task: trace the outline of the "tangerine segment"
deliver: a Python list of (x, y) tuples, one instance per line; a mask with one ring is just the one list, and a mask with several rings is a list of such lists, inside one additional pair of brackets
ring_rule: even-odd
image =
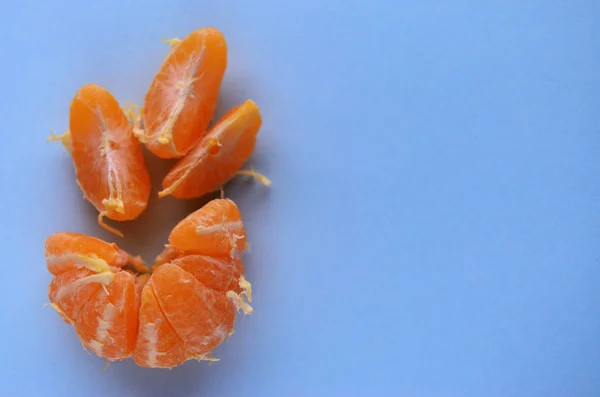
[(242, 293), (243, 289), (240, 284), (240, 278), (243, 277), (244, 271), (243, 265), (241, 260), (224, 257), (217, 258), (208, 256), (198, 255), (186, 255), (171, 261), (171, 264), (179, 267), (183, 270), (190, 274), (207, 288), (223, 293), (232, 290), (238, 293)]
[(116, 244), (110, 244), (102, 240), (92, 237), (76, 233), (68, 232), (56, 232), (46, 239), (45, 246), (45, 255), (48, 269), (52, 274), (57, 275), (68, 270), (76, 268), (86, 268), (98, 273), (110, 270), (111, 267), (120, 268), (128, 264), (141, 272), (148, 270), (140, 257), (133, 257), (122, 250), (118, 248)]
[(48, 289), (48, 295), (52, 306), (61, 316), (66, 323), (70, 324), (74, 324), (86, 303), (98, 292), (102, 289), (103, 283), (108, 283), (112, 278), (106, 275), (98, 276), (99, 273), (84, 268), (80, 269), (75, 268), (65, 271), (56, 276), (51, 282)]
[(201, 208), (190, 214), (176, 225), (169, 236), (169, 242), (174, 249), (191, 254), (197, 254), (220, 257), (240, 258), (245, 248), (246, 236), (239, 209), (231, 199), (214, 199)]
[(223, 34), (216, 29), (208, 27), (194, 31), (173, 48), (161, 66), (146, 95), (143, 112), (144, 130), (139, 132), (138, 137), (152, 153), (162, 158), (180, 158), (195, 146), (204, 134), (214, 112), (220, 87), (227, 64), (227, 47)]
[(171, 245), (166, 245), (165, 249), (157, 257), (155, 261), (154, 269), (164, 264), (169, 263), (178, 266), (192, 275), (199, 281), (209, 288), (224, 292), (232, 290), (238, 293), (243, 293), (245, 286), (244, 282), (240, 283), (244, 273), (244, 265), (240, 259), (233, 259), (226, 257), (214, 257), (202, 255), (186, 254), (187, 253), (174, 249)]
[(152, 275), (150, 281), (158, 303), (165, 317), (175, 332), (185, 344), (185, 348), (189, 358), (206, 359), (211, 351), (219, 345), (233, 330), (235, 321), (236, 309), (233, 302), (223, 293), (215, 291), (205, 286), (190, 274), (177, 266), (169, 264), (165, 264), (156, 269)]
[(207, 193), (217, 190), (236, 174), (254, 151), (257, 135), (262, 122), (261, 116), (257, 106), (251, 99), (235, 107), (225, 114), (194, 149), (176, 164), (163, 180), (163, 190), (159, 193), (159, 197), (171, 195), (177, 198), (184, 199), (199, 197)]
[(186, 361), (186, 356), (183, 343), (179, 337), (172, 328), (165, 317), (158, 303), (151, 283), (147, 283), (143, 289), (141, 296), (141, 304), (139, 312), (139, 329), (137, 343), (132, 357), (135, 363), (143, 367), (156, 368), (172, 368)]
[(84, 347), (101, 357), (111, 361), (118, 361), (130, 357), (134, 349), (137, 338), (138, 324), (138, 309), (136, 305), (135, 286), (135, 277), (127, 272), (121, 271), (115, 275), (113, 280), (106, 288), (99, 291), (87, 302), (84, 308), (79, 314), (75, 327)]
[(79, 89), (71, 104), (70, 113), (70, 135), (71, 153), (75, 168), (78, 182), (86, 199), (92, 203), (101, 215), (117, 221), (134, 220), (147, 206), (150, 193), (150, 179), (139, 143), (134, 136), (131, 125), (116, 99), (104, 88), (90, 83)]

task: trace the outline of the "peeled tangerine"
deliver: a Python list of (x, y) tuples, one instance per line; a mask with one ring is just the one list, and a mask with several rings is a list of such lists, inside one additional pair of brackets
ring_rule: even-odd
[(141, 147), (134, 135), (128, 119), (115, 98), (103, 87), (91, 83), (80, 88), (72, 101), (70, 108), (69, 131), (60, 136), (53, 135), (49, 140), (60, 140), (70, 153), (74, 166), (78, 183), (86, 199), (99, 211), (98, 222), (108, 230), (122, 236), (119, 231), (108, 226), (103, 221), (104, 217), (118, 221), (134, 220), (146, 209), (150, 194), (150, 178), (145, 164)]
[(171, 368), (191, 359), (212, 361), (211, 352), (227, 337), (233, 333), (236, 312), (239, 308), (249, 314), (253, 310), (244, 299), (251, 300), (251, 286), (244, 278), (244, 269), (241, 259), (246, 237), (238, 208), (231, 200), (218, 199), (212, 201), (183, 220), (174, 228), (169, 238), (169, 244), (150, 275), (139, 257), (133, 258), (116, 246), (92, 237), (73, 233), (56, 233), (47, 238), (45, 251), (48, 269), (55, 277), (49, 287), (50, 304), (65, 322), (74, 326), (84, 348), (109, 361), (119, 361), (131, 357), (139, 366), (155, 368)]
[(194, 198), (219, 189), (236, 174), (246, 174), (254, 176), (266, 185), (270, 184), (267, 178), (252, 171), (238, 171), (251, 155), (255, 147), (256, 139), (262, 120), (258, 107), (251, 99), (246, 102), (233, 108), (220, 119), (198, 145), (176, 164), (166, 176), (163, 181), (163, 190), (159, 193), (159, 197), (170, 195), (182, 199)]
[(144, 101), (143, 112), (144, 127), (137, 126), (136, 135), (152, 153), (162, 158), (179, 158), (183, 156), (197, 144), (203, 136), (215, 110), (218, 95), (227, 64), (227, 45), (221, 32), (214, 28), (202, 28), (193, 32), (182, 40), (171, 39), (172, 50), (163, 63), (151, 84)]

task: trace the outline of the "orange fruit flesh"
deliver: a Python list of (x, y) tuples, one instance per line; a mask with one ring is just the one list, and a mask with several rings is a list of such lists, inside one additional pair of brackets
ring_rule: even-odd
[(152, 288), (163, 314), (175, 333), (184, 343), (187, 358), (203, 358), (222, 342), (233, 329), (235, 316), (235, 306), (224, 294), (207, 288), (190, 274), (177, 266), (166, 264), (156, 269), (145, 288)]
[[(243, 277), (244, 269), (241, 260), (227, 256), (210, 256), (195, 254), (168, 247), (166, 261), (156, 266), (151, 275), (146, 272), (139, 259), (129, 255), (116, 246), (95, 238), (74, 233), (55, 233), (46, 240), (46, 254), (48, 270), (55, 275), (49, 287), (50, 302), (65, 322), (74, 326), (84, 347), (107, 360), (116, 361), (131, 357), (139, 366), (170, 368), (190, 359), (211, 360), (210, 354), (233, 330), (237, 308), (248, 312), (252, 310), (240, 296), (251, 299), (250, 286)], [(204, 212), (188, 217), (190, 222), (205, 227), (202, 218), (222, 219), (222, 224), (214, 223), (216, 237), (227, 228), (226, 224), (236, 217), (240, 221), (241, 233), (243, 229), (237, 208), (230, 200), (217, 200), (204, 206)], [(177, 232), (182, 236), (186, 233), (183, 229)]]
[(233, 259), (225, 257), (213, 257), (201, 255), (195, 255), (185, 255), (171, 261), (170, 264), (180, 267), (184, 271), (190, 274), (207, 288), (220, 292), (226, 292), (232, 290), (238, 293), (243, 292), (239, 284), (240, 277), (243, 277), (244, 269), (242, 261), (238, 259)]
[(133, 257), (118, 248), (116, 244), (110, 244), (96, 238), (76, 233), (68, 232), (59, 232), (48, 237), (45, 243), (45, 253), (48, 269), (52, 274), (57, 275), (68, 270), (76, 268), (87, 268), (98, 272), (110, 270), (105, 266), (119, 268), (128, 265), (141, 272), (148, 271), (140, 257)]
[(151, 282), (144, 287), (141, 297), (141, 305), (139, 311), (139, 331), (137, 344), (132, 357), (135, 363), (143, 367), (159, 368), (169, 368), (174, 367), (182, 363), (186, 360), (186, 354), (183, 342), (175, 332), (165, 317), (161, 308), (157, 300)]
[(106, 291), (101, 288), (86, 302), (85, 307), (81, 311), (75, 323), (75, 328), (85, 348), (110, 361), (118, 361), (130, 357), (137, 341), (138, 315), (135, 294), (135, 277), (127, 272), (121, 271), (114, 275), (113, 280), (106, 287)]
[(257, 106), (253, 101), (247, 100), (246, 102), (233, 108), (222, 117), (202, 140), (198, 145), (176, 164), (163, 180), (163, 190), (159, 193), (160, 197), (171, 195), (177, 198), (184, 199), (199, 197), (220, 188), (235, 175), (238, 170), (244, 165), (254, 150), (258, 132), (262, 123), (261, 115)]
[(135, 219), (146, 208), (150, 193), (150, 178), (144, 160), (140, 144), (134, 136), (131, 125), (116, 99), (105, 89), (97, 85), (91, 84), (81, 87), (72, 101), (70, 111), (70, 150), (76, 172), (77, 180), (86, 199), (91, 202), (102, 215), (114, 220), (123, 221)]
[(172, 248), (188, 254), (197, 254), (218, 257), (240, 258), (245, 248), (246, 236), (239, 209), (233, 201), (228, 199), (216, 199), (209, 202), (203, 207), (189, 215), (176, 225), (170, 234), (169, 242)]
[(227, 47), (223, 34), (214, 28), (202, 28), (193, 32), (186, 37), (169, 53), (152, 82), (145, 98), (143, 110), (144, 129), (138, 137), (152, 153), (162, 158), (180, 158), (196, 145), (204, 134), (215, 110), (218, 94), (227, 64)]
[(83, 307), (95, 294), (101, 290), (102, 284), (95, 272), (88, 269), (72, 269), (61, 273), (52, 280), (49, 286), (48, 293), (50, 301), (59, 312), (65, 321), (71, 324), (76, 322)]

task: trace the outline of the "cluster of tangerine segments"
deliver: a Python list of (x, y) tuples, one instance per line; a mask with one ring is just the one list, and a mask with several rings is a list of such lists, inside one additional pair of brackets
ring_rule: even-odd
[[(169, 235), (169, 242), (150, 270), (139, 257), (133, 257), (117, 246), (94, 237), (70, 232), (53, 233), (45, 242), (45, 253), (48, 270), (54, 277), (49, 286), (50, 304), (65, 322), (73, 326), (85, 349), (111, 362), (131, 358), (140, 366), (154, 368), (172, 368), (190, 359), (214, 361), (211, 352), (234, 331), (236, 312), (251, 313), (251, 284), (245, 279), (242, 256), (246, 247), (246, 236), (240, 212), (236, 204), (221, 195), (179, 222)], [(180, 159), (164, 178), (159, 197), (171, 196), (182, 199), (197, 198), (219, 189), (236, 175), (250, 175), (269, 186), (268, 179), (254, 171), (241, 169), (253, 151), (262, 120), (257, 106), (251, 99), (231, 109), (208, 130), (227, 63), (227, 48), (223, 35), (216, 28), (201, 28), (182, 39), (168, 39), (171, 49), (147, 91), (143, 107), (122, 108), (107, 89), (91, 83), (80, 88), (71, 103), (68, 131), (59, 136), (52, 134), (50, 140), (60, 140), (71, 155), (78, 183), (85, 197), (98, 211), (98, 224), (121, 237), (119, 230), (106, 224), (104, 218), (116, 221), (134, 220), (146, 209), (151, 191), (150, 177), (144, 161), (141, 144), (158, 157)]]

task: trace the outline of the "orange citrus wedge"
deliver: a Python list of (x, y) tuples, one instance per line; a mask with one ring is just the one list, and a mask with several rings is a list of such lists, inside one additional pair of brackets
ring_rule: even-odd
[(116, 99), (104, 88), (91, 83), (80, 88), (71, 103), (70, 112), (69, 131), (60, 136), (53, 135), (49, 140), (60, 140), (70, 152), (75, 169), (77, 181), (86, 199), (99, 211), (98, 221), (100, 225), (118, 235), (122, 235), (119, 231), (103, 223), (104, 217), (118, 221), (134, 220), (147, 208), (150, 192), (150, 179), (139, 143), (133, 135), (132, 127)]
[(253, 175), (266, 184), (271, 184), (266, 178), (258, 174), (247, 171), (238, 171), (246, 162), (254, 150), (257, 136), (262, 120), (258, 107), (253, 101), (247, 100), (246, 102), (233, 108), (222, 117), (196, 147), (180, 160), (166, 176), (163, 181), (163, 190), (159, 193), (159, 197), (170, 195), (182, 199), (195, 198), (219, 189), (237, 173), (247, 173)]
[(162, 158), (178, 158), (183, 156), (197, 144), (204, 134), (214, 112), (220, 87), (227, 64), (227, 45), (221, 32), (214, 28), (202, 28), (193, 32), (181, 41), (177, 40), (172, 41), (173, 48), (159, 69), (146, 95), (143, 108), (143, 129), (139, 125), (136, 130), (136, 135), (152, 153)]

